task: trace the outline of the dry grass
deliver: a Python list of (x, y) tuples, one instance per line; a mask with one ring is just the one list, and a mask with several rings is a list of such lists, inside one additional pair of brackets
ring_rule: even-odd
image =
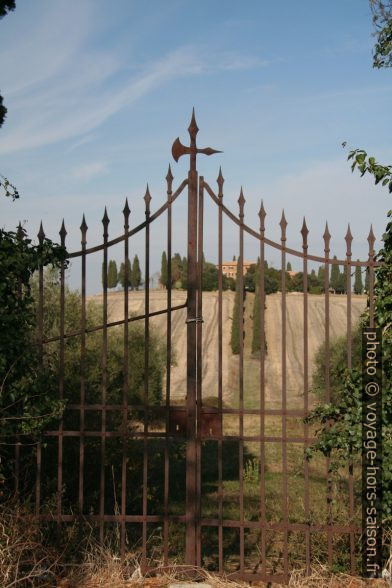
[[(165, 588), (174, 583), (185, 580), (196, 582), (205, 582), (213, 588), (241, 588), (249, 584), (231, 581), (228, 576), (218, 576), (201, 569), (173, 565), (164, 569), (160, 561), (161, 554), (157, 552), (146, 562), (146, 566), (154, 571), (146, 574), (142, 574), (141, 555), (128, 555), (122, 561), (110, 545), (102, 546), (91, 536), (84, 540), (83, 550), (77, 543), (74, 535), (70, 534), (70, 541), (74, 542), (73, 547), (80, 550), (81, 563), (73, 565), (65, 563), (64, 549), (61, 553), (53, 547), (47, 547), (48, 538), (32, 519), (26, 520), (27, 509), (23, 509), (14, 503), (2, 506), (0, 517), (0, 587), (5, 588), (51, 588), (124, 588), (133, 586), (140, 588)], [(358, 588), (368, 586), (378, 588), (391, 586), (384, 580), (375, 580), (371, 582), (344, 574), (331, 574), (325, 566), (319, 565), (313, 567), (311, 576), (305, 577), (304, 571), (299, 570), (292, 573), (289, 584), (291, 588), (307, 587), (324, 588)], [(256, 582), (252, 585), (268, 587), (272, 585)]]
[[(174, 567), (160, 570), (155, 576), (142, 575), (140, 568), (134, 559), (132, 563), (136, 566), (132, 575), (126, 579), (124, 572), (128, 567), (132, 559), (124, 567), (121, 562), (108, 553), (101, 555), (99, 560), (92, 567), (82, 568), (78, 573), (79, 579), (75, 575), (57, 586), (64, 588), (124, 588), (133, 586), (143, 588), (166, 588), (171, 585), (182, 581), (203, 582), (214, 588), (242, 588), (250, 584), (233, 581), (227, 577), (214, 575), (201, 569), (181, 567), (180, 571)], [(306, 577), (303, 570), (296, 571), (291, 576), (288, 586), (292, 588), (359, 588), (369, 586), (373, 588), (388, 588), (389, 584), (383, 579), (369, 581), (344, 574), (331, 574), (324, 566), (317, 566), (312, 568), (310, 576)], [(272, 585), (260, 582), (256, 582), (251, 585), (267, 588)], [(273, 584), (274, 588), (283, 585)]]

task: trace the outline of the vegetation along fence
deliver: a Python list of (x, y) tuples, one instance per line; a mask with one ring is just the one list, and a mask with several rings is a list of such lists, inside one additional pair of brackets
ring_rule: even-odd
[[(145, 221), (134, 228), (129, 227), (130, 209), (125, 202), (123, 235), (109, 240), (106, 209), (103, 221), (103, 243), (90, 249), (87, 244), (87, 225), (84, 218), (81, 227), (81, 250), (69, 254), (69, 260), (81, 260), (81, 291), (77, 296), (67, 289), (63, 263), (56, 293), (60, 311), (47, 329), (50, 302), (43, 268), (38, 273), (40, 347), (58, 355), (58, 395), (65, 408), (61, 418), (51, 426), (36, 448), (35, 515), (64, 529), (75, 521), (92, 523), (101, 541), (111, 534), (122, 556), (131, 550), (138, 552), (144, 569), (172, 563), (198, 565), (242, 579), (287, 582), (291, 570), (301, 566), (308, 571), (316, 560), (349, 572), (357, 571), (361, 529), (358, 497), (359, 467), (355, 460), (333, 478), (328, 475), (329, 460), (321, 455), (306, 460), (305, 451), (316, 437), (313, 425), (304, 421), (313, 405), (308, 342), (312, 327), (309, 319), (308, 262), (323, 265), (323, 290), (317, 299), (323, 314), (323, 330), (316, 335), (324, 341), (322, 393), (326, 402), (331, 401), (331, 319), (335, 297), (329, 285), (333, 266), (345, 266), (346, 293), (338, 298), (345, 304), (345, 357), (349, 370), (353, 362), (352, 273), (357, 266), (367, 271), (370, 300), (368, 319), (373, 326), (374, 236), (370, 230), (368, 260), (352, 261), (352, 234), (347, 229), (345, 260), (330, 256), (330, 234), (326, 225), (323, 256), (308, 253), (308, 230), (304, 219), (302, 230), (302, 251), (291, 249), (286, 244), (286, 218), (282, 213), (280, 243), (265, 237), (265, 209), (261, 205), (258, 230), (250, 228), (244, 221), (245, 200), (241, 189), (238, 216), (225, 207), (223, 196), (224, 177), (219, 173), (216, 193), (196, 169), (196, 154), (213, 155), (216, 150), (196, 148), (197, 124), (193, 113), (189, 128), (190, 146), (184, 147), (178, 138), (171, 149), (175, 162), (184, 154), (191, 156), (188, 176), (174, 191), (171, 169), (167, 175), (167, 202), (152, 214), (149, 190), (145, 195)], [(255, 295), (259, 302), (260, 351), (251, 361), (259, 382), (250, 386), (244, 338), (240, 337), (233, 382), (235, 393), (230, 398), (225, 391), (224, 343), (223, 228), (224, 218), (239, 233), (238, 268), (239, 325), (245, 324), (244, 237), (257, 241), (259, 260)], [(216, 205), (218, 258), (216, 395), (203, 388), (203, 330), (214, 327), (203, 322), (203, 290), (202, 283), (204, 198)], [(265, 290), (266, 248), (278, 250), (281, 256), (281, 282), (278, 297), (280, 314), (275, 317), (280, 343), (279, 398), (267, 398), (266, 366), (269, 343), (265, 346), (265, 325), (268, 302)], [(288, 303), (286, 257), (300, 258), (303, 269), (303, 294), (298, 294), (303, 322), (298, 326), (296, 351), (302, 366), (301, 393), (294, 404), (288, 396), (287, 371)], [(178, 303), (172, 292), (172, 207), (187, 188), (188, 198), (187, 257), (187, 297)], [(162, 291), (167, 303), (163, 309), (152, 311), (150, 284), (150, 229), (154, 220), (167, 215), (167, 289)], [(173, 341), (172, 326), (175, 315), (186, 312), (186, 394), (181, 402), (172, 398)], [(144, 311), (137, 315), (131, 311), (128, 278), (131, 239), (138, 234), (144, 235)], [(123, 319), (111, 321), (108, 310), (108, 252), (122, 243), (124, 264)], [(90, 254), (103, 252), (103, 278), (102, 306), (90, 312), (86, 292), (86, 267)], [(30, 449), (17, 444), (15, 452), (15, 485), (22, 492), (23, 472)], [(151, 326), (152, 318), (164, 315), (166, 323), (166, 347)], [(66, 228), (61, 225), (61, 245), (66, 246)], [(97, 352), (101, 361), (97, 370), (93, 360)]]

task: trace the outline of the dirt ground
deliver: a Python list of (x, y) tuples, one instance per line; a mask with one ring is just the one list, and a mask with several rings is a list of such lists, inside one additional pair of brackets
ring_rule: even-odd
[[(287, 316), (286, 330), (287, 394), (288, 407), (293, 408), (303, 405), (303, 352), (304, 348), (303, 331), (303, 295), (299, 293), (288, 293), (286, 298)], [(278, 407), (281, 401), (282, 359), (282, 330), (281, 293), (268, 295), (266, 301), (265, 328), (268, 350), (265, 366), (266, 385), (265, 392), (266, 400), (270, 407)], [(218, 292), (203, 292), (203, 398), (216, 397), (218, 385)], [(186, 308), (172, 312), (172, 343), (176, 365), (172, 366), (171, 379), (172, 384), (171, 396), (174, 402), (178, 402), (185, 398), (186, 388)], [(233, 356), (230, 347), (231, 318), (234, 304), (234, 292), (223, 292), (223, 397), (226, 404), (231, 404), (238, 390), (238, 356)], [(324, 295), (308, 295), (308, 332), (309, 378), (310, 384), (316, 351), (324, 341)], [(251, 328), (254, 295), (248, 293), (245, 308), (245, 353), (244, 372), (248, 383), (245, 389), (245, 394), (258, 394), (259, 359), (251, 357), (250, 347), (252, 335)], [(346, 333), (347, 297), (340, 295), (330, 295), (330, 339)], [(123, 316), (124, 293), (119, 291), (108, 293), (108, 313), (110, 321), (122, 320)], [(144, 314), (144, 291), (131, 291), (129, 295), (129, 310), (139, 315)], [(162, 290), (151, 290), (150, 295), (150, 312), (166, 308), (167, 292)], [(352, 295), (352, 323), (354, 326), (366, 306), (366, 297)], [(166, 313), (150, 319), (151, 328), (157, 330), (166, 341)], [(173, 290), (172, 295), (172, 306), (183, 304), (186, 300), (186, 292)], [(99, 303), (103, 300), (101, 294), (90, 297)]]

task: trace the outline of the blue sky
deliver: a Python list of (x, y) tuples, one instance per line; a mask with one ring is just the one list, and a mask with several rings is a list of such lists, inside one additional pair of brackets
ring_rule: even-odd
[[(79, 249), (81, 214), (86, 213), (90, 245), (101, 242), (103, 206), (108, 205), (111, 238), (122, 232), (122, 209), (127, 195), (132, 212), (132, 226), (144, 218), (142, 197), (148, 180), (152, 197), (152, 211), (164, 202), (167, 165), (171, 163), (176, 187), (187, 174), (186, 157), (177, 164), (171, 159), (171, 144), (178, 135), (185, 144), (192, 105), (199, 125), (198, 144), (223, 150), (223, 154), (199, 158), (198, 168), (213, 187), (221, 164), (225, 181), (225, 202), (235, 212), (241, 184), (246, 198), (245, 220), (256, 229), (261, 197), (267, 212), (267, 237), (279, 239), (278, 224), (283, 207), (288, 221), (288, 245), (299, 249), (302, 220), (305, 214), (309, 229), (310, 253), (323, 253), (322, 235), (327, 218), (332, 235), (331, 252), (344, 257), (347, 222), (351, 223), (354, 257), (366, 257), (370, 222), (378, 239), (385, 226), (391, 196), (368, 180), (351, 174), (341, 142), (366, 149), (381, 161), (391, 162), (390, 144), (392, 71), (372, 69), (372, 22), (367, 0), (299, 1), (267, 1), (157, 0), (137, 1), (67, 0), (17, 0), (15, 11), (0, 21), (0, 89), (9, 113), (0, 133), (0, 171), (18, 186), (22, 199), (14, 203), (2, 201), (0, 224), (12, 229), (20, 218), (31, 235), (36, 235), (41, 218), (47, 235), (56, 240), (63, 216), (67, 225), (69, 250)], [(207, 258), (216, 259), (216, 209), (207, 204), (205, 246)], [(176, 201), (174, 246), (184, 255), (186, 200)], [(152, 269), (157, 271), (165, 237), (163, 221), (153, 229)], [(224, 250), (226, 258), (238, 253), (237, 230), (228, 223), (225, 227)], [(100, 284), (100, 259), (90, 262), (89, 292), (98, 291)], [(245, 257), (254, 259), (258, 246), (248, 240)], [(142, 238), (134, 241), (133, 250), (143, 259)], [(71, 284), (78, 286), (77, 263), (71, 272)], [(276, 254), (270, 251), (268, 257), (278, 266)], [(120, 248), (111, 256), (121, 260)]]

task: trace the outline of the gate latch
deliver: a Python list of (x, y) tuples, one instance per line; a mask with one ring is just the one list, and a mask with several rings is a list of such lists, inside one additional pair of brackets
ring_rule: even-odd
[(190, 319), (186, 319), (186, 324), (193, 323), (203, 323), (204, 321), (202, 317), (197, 317)]

